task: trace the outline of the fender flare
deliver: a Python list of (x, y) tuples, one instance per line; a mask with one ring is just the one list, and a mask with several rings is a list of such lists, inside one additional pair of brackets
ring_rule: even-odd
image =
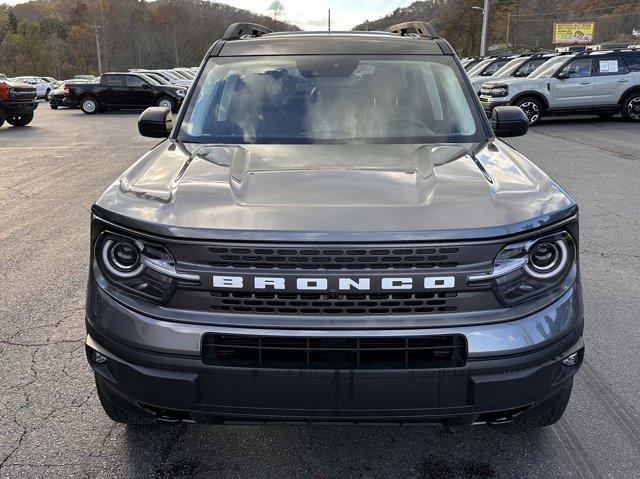
[(633, 93), (640, 93), (640, 85), (636, 85), (629, 87), (621, 96), (619, 101), (618, 104), (622, 106), (624, 102), (629, 95)]
[(535, 97), (541, 101), (545, 109), (548, 109), (549, 107), (548, 99), (540, 93), (536, 91), (525, 91), (517, 94), (508, 102), (513, 105), (519, 100), (524, 97)]

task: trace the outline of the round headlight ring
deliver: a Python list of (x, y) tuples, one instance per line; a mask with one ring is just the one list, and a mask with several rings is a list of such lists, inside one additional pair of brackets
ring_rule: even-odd
[(145, 268), (142, 262), (140, 253), (135, 243), (123, 240), (108, 239), (102, 246), (102, 262), (111, 275), (121, 278), (131, 278), (137, 276)]
[[(533, 244), (529, 250), (529, 260), (524, 269), (530, 275), (535, 278), (544, 279), (553, 277), (563, 271), (569, 258), (569, 251), (566, 242), (562, 240), (550, 241), (543, 240)], [(547, 262), (534, 259), (534, 255), (542, 248), (547, 248), (552, 256), (551, 260)]]

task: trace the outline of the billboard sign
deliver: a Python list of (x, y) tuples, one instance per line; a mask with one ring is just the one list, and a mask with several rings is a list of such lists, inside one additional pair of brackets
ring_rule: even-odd
[(591, 44), (593, 41), (595, 26), (595, 22), (554, 22), (553, 44), (560, 45)]

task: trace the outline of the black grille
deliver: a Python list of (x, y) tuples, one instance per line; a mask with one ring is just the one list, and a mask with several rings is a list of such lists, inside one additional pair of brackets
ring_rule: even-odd
[(464, 366), (466, 361), (466, 345), (463, 337), (458, 335), (423, 336), (419, 337), (380, 337), (330, 338), (273, 336), (257, 336), (218, 334), (206, 334), (203, 339), (203, 363), (211, 365), (234, 367), (261, 368), (328, 369), (419, 369), (457, 367)]
[(377, 269), (402, 269), (449, 268), (458, 266), (456, 257), (460, 249), (455, 247), (381, 248), (331, 248), (293, 247), (289, 248), (247, 247), (231, 247), (217, 246), (208, 248), (210, 255), (210, 265), (217, 268), (283, 269), (305, 269), (309, 270), (328, 269), (332, 270)]
[(336, 294), (258, 293), (231, 291), (211, 291), (212, 303), (211, 307), (212, 311), (254, 314), (267, 314), (272, 313), (302, 315), (349, 315), (418, 314), (452, 312), (458, 309), (451, 301), (459, 295), (454, 292), (431, 293), (427, 292), (401, 294), (397, 293), (391, 294), (382, 293), (378, 294)]
[(9, 93), (12, 98), (24, 98), (33, 99), (37, 97), (36, 89), (32, 87), (12, 87)]

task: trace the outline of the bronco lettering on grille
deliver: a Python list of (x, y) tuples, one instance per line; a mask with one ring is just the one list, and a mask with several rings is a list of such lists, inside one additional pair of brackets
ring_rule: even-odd
[[(300, 291), (318, 291), (329, 290), (329, 279), (320, 277), (298, 278), (272, 277), (261, 277), (245, 278), (241, 276), (221, 276), (213, 275), (213, 287), (231, 289), (251, 288), (257, 290), (281, 290), (292, 289)], [(387, 277), (373, 280), (377, 282), (378, 288), (372, 288), (372, 278), (360, 277), (355, 278), (347, 277), (338, 277), (336, 289), (340, 291), (368, 291), (374, 289), (386, 290), (441, 289), (449, 289), (455, 287), (455, 277), (451, 276), (433, 277), (429, 276), (422, 279), (419, 283), (411, 277)]]

